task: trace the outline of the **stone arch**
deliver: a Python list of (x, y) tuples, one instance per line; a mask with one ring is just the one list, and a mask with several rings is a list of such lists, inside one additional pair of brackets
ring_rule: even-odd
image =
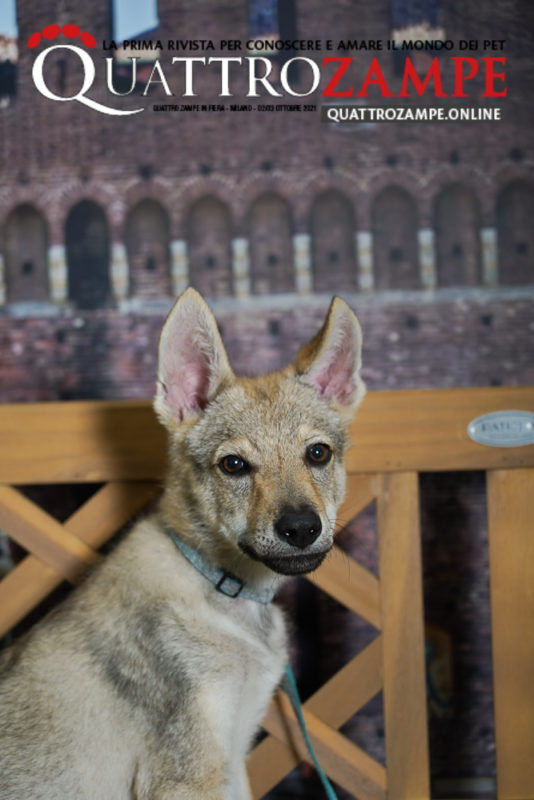
[(235, 222), (235, 235), (248, 237), (250, 229), (250, 212), (253, 205), (262, 197), (268, 195), (276, 195), (290, 209), (292, 228), (297, 231), (296, 218), (296, 203), (302, 187), (298, 185), (296, 180), (291, 180), (287, 175), (252, 172), (243, 179), (238, 188), (239, 204), (236, 209)]
[(68, 298), (78, 309), (93, 309), (105, 306), (111, 301), (110, 264), (110, 240), (108, 220), (101, 206), (91, 200), (86, 199), (79, 201), (70, 211), (65, 222), (65, 235), (68, 278)]
[[(431, 178), (417, 173), (399, 165), (394, 167), (386, 166), (378, 166), (370, 170), (360, 184), (358, 202), (359, 217), (361, 217), (361, 230), (372, 230), (374, 206), (377, 198), (387, 191), (393, 188), (404, 190), (410, 197), (415, 207), (415, 211), (419, 227), (428, 227), (431, 223), (432, 211), (431, 213), (432, 204), (431, 199), (433, 182)], [(440, 181), (440, 186), (444, 183)]]
[(98, 181), (91, 181), (87, 184), (82, 184), (78, 181), (68, 179), (57, 184), (48, 187), (44, 201), (46, 201), (50, 220), (51, 232), (51, 244), (63, 243), (65, 239), (65, 221), (72, 210), (81, 203), (85, 201), (90, 202), (97, 206), (104, 214), (112, 241), (120, 241), (123, 233), (126, 207), (122, 193), (117, 191), (117, 187), (111, 183)]
[(188, 178), (177, 187), (177, 191), (172, 212), (177, 224), (173, 233), (179, 239), (187, 239), (189, 231), (190, 215), (191, 211), (199, 202), (208, 197), (218, 200), (229, 212), (232, 236), (236, 235), (236, 222), (242, 218), (243, 212), (242, 188), (233, 177), (216, 175)]
[(345, 194), (335, 189), (327, 189), (316, 196), (311, 209), (311, 223), (310, 227), (312, 242), (311, 246), (313, 285), (314, 291), (321, 292), (344, 291), (355, 291), (357, 287), (355, 235), (355, 217), (352, 203)]
[(344, 197), (349, 202), (353, 209), (358, 209), (358, 222), (361, 223), (361, 206), (365, 198), (365, 188), (352, 175), (328, 172), (324, 170), (316, 170), (299, 177), (295, 182), (291, 196), (292, 207), (294, 211), (296, 231), (308, 231), (314, 205), (318, 197), (324, 193), (334, 192)]
[(156, 176), (149, 180), (140, 180), (132, 181), (127, 188), (123, 198), (125, 206), (123, 217), (123, 228), (126, 224), (127, 218), (131, 211), (143, 201), (152, 200), (162, 208), (167, 216), (169, 224), (169, 241), (179, 237), (179, 220), (177, 212), (179, 192), (178, 184), (173, 184), (160, 176)]
[(463, 187), (470, 192), (478, 209), (480, 227), (492, 225), (495, 204), (494, 193), (494, 184), (491, 174), (474, 164), (463, 164), (455, 166), (445, 164), (439, 167), (430, 177), (424, 188), (425, 202), (421, 203), (421, 189), (417, 188), (417, 196), (420, 218), (420, 227), (430, 227), (434, 225), (437, 199), (440, 195), (454, 186)]
[(295, 276), (293, 264), (293, 246), (292, 242), (293, 228), (292, 214), (288, 202), (275, 192), (268, 192), (259, 196), (251, 205), (248, 217), (248, 228), (251, 290), (253, 294), (271, 294), (285, 292), (295, 291)]
[(374, 198), (371, 214), (372, 222), (373, 244), (374, 284), (377, 289), (408, 289), (420, 287), (418, 248), (418, 215), (415, 201), (407, 191), (396, 185), (389, 185)]
[(45, 301), (49, 298), (48, 257), (49, 232), (47, 223), (42, 213), (30, 203), (22, 203), (11, 210), (5, 221), (4, 230), (4, 246), (5, 270), (8, 302), (27, 301)]
[(126, 221), (125, 241), (127, 250), (130, 282), (130, 294), (135, 297), (163, 297), (172, 295), (170, 265), (170, 224), (169, 215), (159, 202), (151, 198), (143, 198), (128, 213)]
[(480, 210), (477, 198), (471, 189), (461, 184), (450, 184), (444, 188), (436, 198), (434, 209), (434, 222), (436, 257), (437, 283), (439, 287), (454, 286), (474, 286), (482, 284), (480, 241)]
[(191, 207), (187, 216), (187, 237), (189, 260), (190, 283), (204, 295), (211, 298), (233, 295), (232, 258), (232, 235), (231, 216), (227, 205), (215, 196), (208, 195), (198, 199)]
[(513, 285), (530, 284), (534, 282), (534, 184), (529, 181), (517, 180), (505, 186), (498, 195), (496, 214), (497, 220), (498, 260), (499, 284), (504, 285)]

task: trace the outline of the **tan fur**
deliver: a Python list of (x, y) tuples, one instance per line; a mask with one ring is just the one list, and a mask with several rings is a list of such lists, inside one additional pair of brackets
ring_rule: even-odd
[[(344, 492), (344, 461), (348, 420), (363, 397), (364, 387), (359, 376), (361, 336), (356, 318), (346, 304), (335, 298), (323, 329), (290, 366), (281, 372), (253, 379), (234, 377), (211, 312), (197, 293), (189, 289), (177, 302), (161, 334), (156, 411), (169, 432), (169, 469), (158, 513), (139, 524), (72, 597), (4, 655), (0, 689), (0, 800), (73, 800), (251, 800), (244, 761), (269, 699), (280, 679), (287, 656), (285, 622), (278, 606), (223, 595), (183, 557), (168, 534), (172, 528), (213, 566), (225, 568), (256, 591), (279, 586), (285, 576), (315, 569), (332, 545), (335, 514)], [(330, 447), (332, 458), (323, 466), (310, 462), (307, 447), (318, 443)], [(231, 454), (246, 461), (246, 469), (237, 476), (226, 473), (220, 462)], [(304, 519), (305, 513), (320, 521), (320, 533)], [(294, 529), (285, 521), (289, 511), (299, 518)], [(311, 540), (296, 544), (299, 530)]]

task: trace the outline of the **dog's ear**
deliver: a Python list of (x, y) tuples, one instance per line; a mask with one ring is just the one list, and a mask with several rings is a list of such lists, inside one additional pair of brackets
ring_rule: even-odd
[(197, 415), (216, 395), (223, 387), (235, 379), (213, 315), (203, 298), (193, 288), (189, 288), (178, 298), (165, 323), (160, 337), (157, 391), (154, 407), (162, 422), (167, 425), (172, 425)]
[(365, 394), (365, 385), (360, 376), (362, 333), (357, 317), (347, 304), (340, 297), (333, 297), (325, 323), (315, 337), (299, 351), (296, 362), (296, 372), (301, 380), (314, 386), (321, 396), (336, 403), (344, 416), (351, 416), (361, 402)]

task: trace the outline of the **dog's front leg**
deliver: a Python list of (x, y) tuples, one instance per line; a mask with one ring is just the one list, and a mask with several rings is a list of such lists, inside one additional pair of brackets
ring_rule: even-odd
[(252, 800), (252, 795), (245, 766), (237, 767), (228, 764), (225, 769), (219, 765), (215, 773), (209, 772), (201, 777), (197, 776), (175, 781), (171, 778), (153, 780), (142, 786), (136, 787), (133, 797), (137, 800)]
[[(229, 793), (227, 787), (220, 787), (216, 788), (201, 786), (194, 786), (181, 783), (176, 789), (168, 788), (161, 789), (150, 793), (146, 800), (241, 800), (241, 796)], [(251, 795), (242, 796), (248, 800), (252, 800)], [(145, 794), (141, 796), (145, 800)]]
[(236, 776), (233, 781), (228, 794), (228, 800), (252, 800), (252, 794), (245, 765), (243, 765), (236, 774)]

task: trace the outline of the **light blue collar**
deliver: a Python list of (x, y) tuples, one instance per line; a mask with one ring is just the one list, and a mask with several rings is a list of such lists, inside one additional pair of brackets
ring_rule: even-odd
[(252, 600), (259, 603), (267, 605), (273, 600), (276, 589), (269, 589), (259, 590), (248, 587), (245, 582), (225, 569), (214, 567), (205, 559), (203, 555), (183, 541), (172, 528), (166, 525), (166, 530), (175, 545), (193, 566), (207, 579), (214, 585), (217, 591), (230, 598), (235, 598), (239, 597)]

